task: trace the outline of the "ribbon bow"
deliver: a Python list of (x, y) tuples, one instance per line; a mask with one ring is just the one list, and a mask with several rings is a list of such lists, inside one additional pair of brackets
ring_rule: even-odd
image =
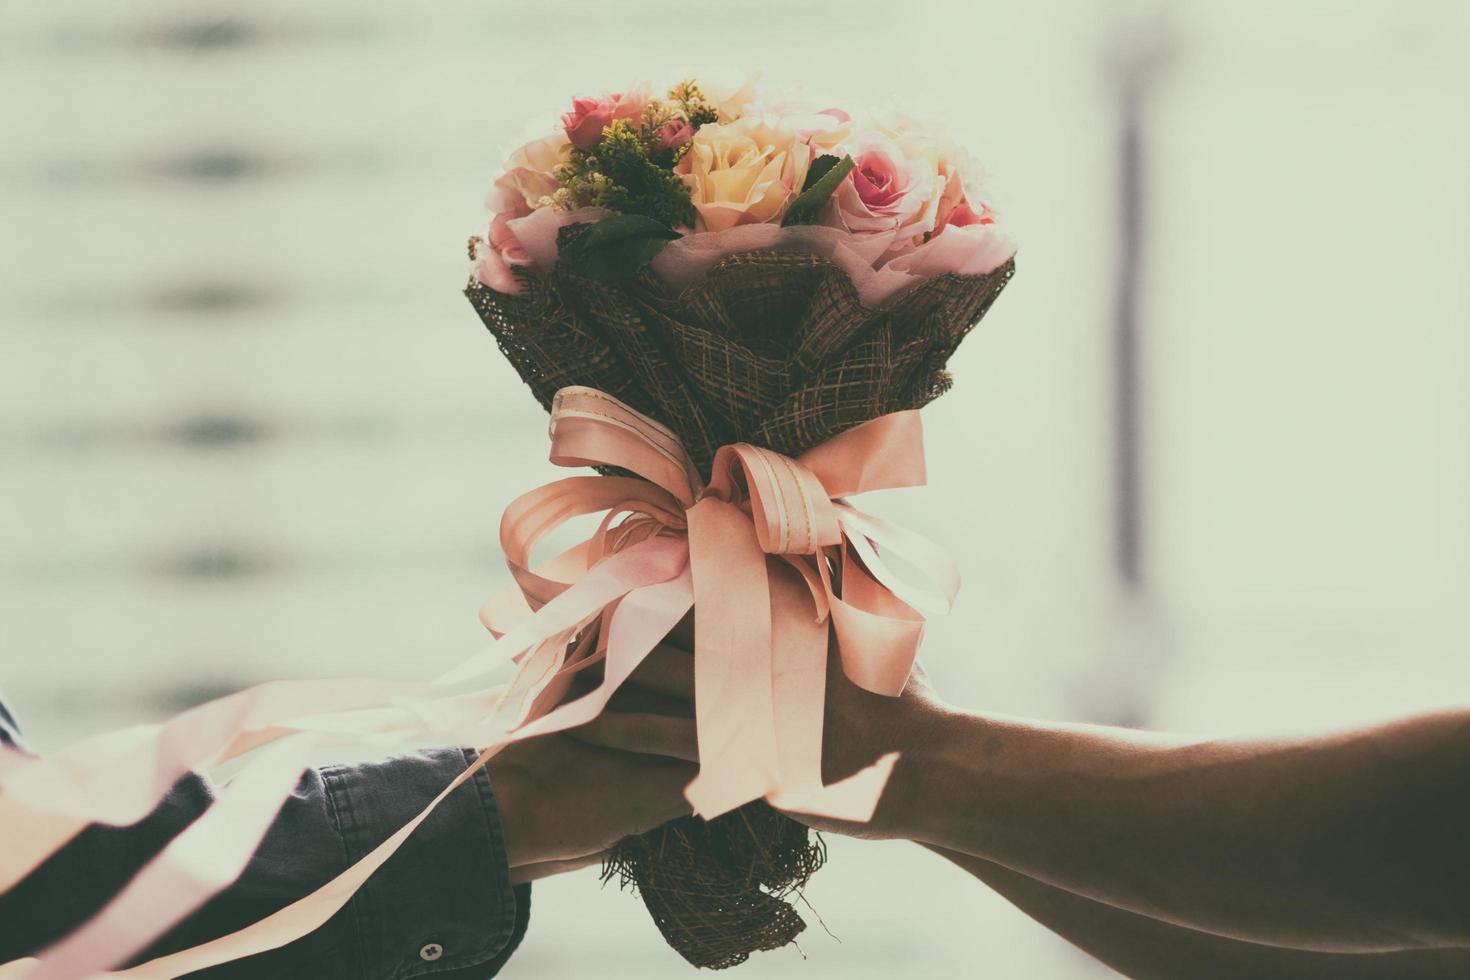
[[(520, 736), (560, 729), (594, 718), (622, 682), (692, 606), (695, 616), (695, 716), (701, 769), (685, 792), (695, 812), (708, 819), (762, 796), (778, 807), (859, 821), (868, 820), (897, 755), (889, 754), (858, 774), (826, 787), (821, 782), (821, 738), (830, 621), (845, 674), (856, 684), (876, 694), (895, 696), (902, 692), (923, 633), (924, 613), (948, 612), (958, 587), (958, 571), (943, 551), (925, 539), (852, 508), (844, 498), (867, 491), (923, 485), (922, 427), (917, 410), (888, 414), (846, 431), (794, 459), (751, 444), (731, 444), (717, 451), (706, 484), (674, 432), (604, 392), (571, 386), (556, 393), (550, 419), (551, 461), (557, 465), (614, 467), (640, 476), (576, 476), (553, 482), (517, 498), (503, 514), (499, 536), (516, 585), (486, 602), (480, 618), (499, 639), (485, 655), (439, 680), (456, 683), (514, 651), (521, 666), (510, 692), (526, 704)], [(575, 516), (606, 512), (594, 536), (533, 571), (529, 555), (537, 541)], [(581, 699), (558, 706), (574, 673), (604, 658), (604, 683)], [(894, 555), (929, 579), (920, 587), (900, 579), (884, 560)], [(566, 648), (573, 636), (591, 633), (596, 641)], [(601, 630), (585, 631), (601, 617)]]

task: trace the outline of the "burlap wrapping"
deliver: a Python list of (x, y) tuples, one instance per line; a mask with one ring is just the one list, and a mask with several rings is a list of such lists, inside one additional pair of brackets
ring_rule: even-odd
[[(844, 430), (888, 412), (922, 407), (952, 384), (944, 365), (1013, 275), (1014, 260), (983, 276), (942, 275), (924, 282), (880, 309), (864, 307), (846, 273), (824, 258), (800, 253), (765, 250), (728, 256), (692, 287), (676, 293), (647, 269), (634, 279), (612, 283), (590, 280), (559, 264), (544, 274), (516, 270), (524, 291), (505, 295), (472, 280), (465, 293), (516, 370), (548, 411), (556, 391), (567, 385), (588, 385), (613, 395), (677, 431), (701, 471), (707, 473), (715, 449), (730, 443), (752, 442), (793, 457)], [(805, 926), (788, 900), (821, 864), (825, 853), (803, 827), (759, 801), (711, 822), (689, 817), (618, 845), (604, 873), (636, 887), (667, 942), (695, 966), (721, 968), (741, 963), (753, 950), (777, 948), (792, 940)], [(575, 224), (561, 230), (562, 245), (586, 229)]]

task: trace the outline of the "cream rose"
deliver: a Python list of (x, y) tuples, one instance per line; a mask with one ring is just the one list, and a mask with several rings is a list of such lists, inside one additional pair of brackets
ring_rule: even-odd
[(695, 133), (689, 148), (675, 169), (690, 190), (692, 202), (697, 212), (696, 231), (720, 231), (742, 224), (776, 222), (792, 199), (800, 192), (811, 160), (812, 149), (791, 130), (775, 120), (747, 116), (734, 122), (706, 124)]

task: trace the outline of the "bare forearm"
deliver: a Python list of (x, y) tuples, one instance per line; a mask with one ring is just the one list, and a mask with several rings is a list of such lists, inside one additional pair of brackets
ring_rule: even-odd
[(1248, 742), (1197, 742), (1111, 729), (1048, 725), (954, 713), (909, 752), (905, 791), (889, 797), (916, 803), (886, 816), (902, 836), (993, 861), (1068, 891), (1166, 922), (1253, 942), (1320, 950), (1365, 951), (1470, 945), (1470, 738), (1470, 714), (1427, 717), (1340, 736)]
[(1438, 949), (1355, 954), (1297, 950), (1240, 941), (1194, 930), (1113, 907), (1046, 884), (984, 859), (931, 846), (934, 851), (985, 883), (1027, 915), (1123, 975), (1138, 980), (1237, 980), (1243, 976), (1278, 980), (1433, 980), (1470, 974), (1470, 950)]

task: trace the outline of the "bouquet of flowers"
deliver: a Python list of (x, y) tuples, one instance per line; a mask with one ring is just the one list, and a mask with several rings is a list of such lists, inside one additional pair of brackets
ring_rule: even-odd
[[(804, 926), (786, 899), (822, 862), (805, 828), (768, 806), (867, 818), (888, 769), (881, 765), (834, 788), (820, 782), (821, 701), (830, 630), (847, 676), (868, 689), (895, 696), (903, 687), (927, 610), (948, 606), (954, 582), (930, 547), (849, 507), (844, 497), (863, 490), (922, 483), (916, 410), (949, 388), (945, 363), (1012, 276), (1014, 247), (999, 228), (977, 167), (937, 129), (901, 114), (823, 107), (694, 78), (658, 94), (646, 87), (574, 102), (556, 128), (513, 152), (489, 194), (487, 227), (469, 240), (472, 276), (465, 293), (511, 363), (553, 418), (554, 462), (595, 466), (618, 485), (561, 510), (613, 510), (592, 544), (569, 564), (584, 575), (605, 555), (685, 533), (694, 612), (696, 701), (702, 775), (688, 791), (697, 815), (618, 846), (605, 873), (635, 884), (667, 941), (696, 966), (723, 967), (790, 941)], [(609, 654), (614, 602), (582, 617), (529, 655), (538, 665), (524, 688), (527, 723), (568, 697), (568, 677)], [(530, 572), (522, 534), (502, 527), (523, 600), (489, 602), (481, 618), (499, 635), (567, 587)], [(934, 569), (941, 584), (928, 592), (901, 584), (882, 561), (885, 550)], [(753, 541), (760, 546), (743, 566), (731, 556)], [(545, 502), (511, 505), (521, 517)]]

